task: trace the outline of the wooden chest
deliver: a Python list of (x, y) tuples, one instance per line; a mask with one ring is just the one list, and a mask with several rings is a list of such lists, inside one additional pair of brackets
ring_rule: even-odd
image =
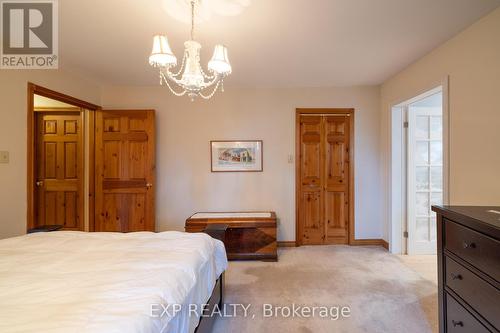
[(476, 333), (485, 332), (500, 332), (500, 207), (433, 206), (433, 211), (437, 212), (438, 270), (439, 308), (440, 332), (472, 332)]
[(209, 224), (225, 224), (228, 228), (225, 235), (225, 244), (227, 255), (229, 260), (255, 259), (266, 260), (277, 260), (277, 227), (276, 214), (273, 212), (226, 212), (224, 213), (195, 213), (186, 220), (185, 229), (186, 232), (202, 232)]

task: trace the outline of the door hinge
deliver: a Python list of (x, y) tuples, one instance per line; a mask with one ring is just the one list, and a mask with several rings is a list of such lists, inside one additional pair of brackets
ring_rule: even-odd
[(406, 128), (410, 127), (409, 126), (409, 122), (407, 121), (406, 121), (403, 123), (403, 127)]
[(403, 237), (406, 238), (408, 238), (408, 231), (404, 231), (403, 233)]

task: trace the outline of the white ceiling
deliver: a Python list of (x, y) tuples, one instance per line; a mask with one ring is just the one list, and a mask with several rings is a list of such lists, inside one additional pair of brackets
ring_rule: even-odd
[[(287, 87), (292, 86), (343, 86), (379, 84), (500, 5), (500, 0), (253, 0), (238, 16), (222, 16), (215, 14), (197, 26), (197, 39), (202, 45), (202, 63), (205, 67), (215, 44), (222, 43), (228, 47), (233, 73), (226, 81), (226, 85)], [(162, 8), (162, 0), (59, 0), (60, 22), (60, 53), (61, 67), (81, 71), (105, 84), (132, 85), (157, 85), (158, 79), (156, 71), (149, 66), (147, 60), (151, 49), (152, 35), (160, 32), (168, 35), (173, 52), (179, 57), (183, 50), (183, 42), (189, 38), (189, 24), (175, 19)], [(221, 1), (251, 2), (247, 0), (216, 0)]]

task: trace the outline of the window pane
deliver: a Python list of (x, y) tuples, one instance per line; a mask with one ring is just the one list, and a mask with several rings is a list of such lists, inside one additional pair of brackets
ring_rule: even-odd
[(419, 241), (428, 241), (429, 237), (429, 219), (427, 218), (416, 218), (416, 240)]
[[(432, 192), (430, 195), (430, 205), (442, 205), (443, 203), (443, 193), (441, 192)], [(436, 213), (432, 211), (430, 213), (431, 218), (436, 218)]]
[(427, 116), (417, 116), (416, 119), (416, 127), (415, 125), (416, 131), (416, 138), (427, 139), (429, 138), (429, 117)]
[(431, 205), (442, 205), (443, 199), (443, 193), (439, 192), (434, 192), (432, 193), (431, 194)]
[(442, 142), (440, 141), (432, 141), (430, 144), (430, 158), (431, 164), (442, 164)]
[(443, 186), (442, 171), (442, 167), (431, 167), (431, 188), (435, 190), (442, 190)]
[(425, 141), (417, 141), (416, 144), (416, 152), (415, 161), (417, 165), (425, 165), (429, 164), (429, 142)]
[(427, 167), (416, 167), (416, 189), (419, 190), (428, 190), (429, 188), (429, 168)]
[(436, 218), (435, 216), (430, 218), (430, 227), (429, 225), (430, 231), (430, 239), (431, 241), (435, 241), (437, 237), (436, 236), (437, 231), (436, 228)]
[(416, 215), (425, 216), (429, 216), (429, 197), (428, 193), (416, 193)]
[(439, 139), (442, 138), (442, 117), (440, 116), (434, 116), (430, 118), (430, 128), (431, 138), (435, 139)]

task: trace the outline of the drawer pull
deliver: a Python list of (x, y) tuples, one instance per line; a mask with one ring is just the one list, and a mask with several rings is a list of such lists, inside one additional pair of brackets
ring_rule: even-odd
[(451, 276), (453, 280), (461, 280), (464, 278), (459, 274), (457, 274), (451, 273)]
[(454, 327), (458, 327), (457, 326), (463, 327), (464, 326), (462, 321), (458, 321), (452, 320), (452, 323)]
[(471, 243), (463, 242), (463, 248), (465, 249), (470, 248), (472, 249), (476, 247), (475, 243)]

